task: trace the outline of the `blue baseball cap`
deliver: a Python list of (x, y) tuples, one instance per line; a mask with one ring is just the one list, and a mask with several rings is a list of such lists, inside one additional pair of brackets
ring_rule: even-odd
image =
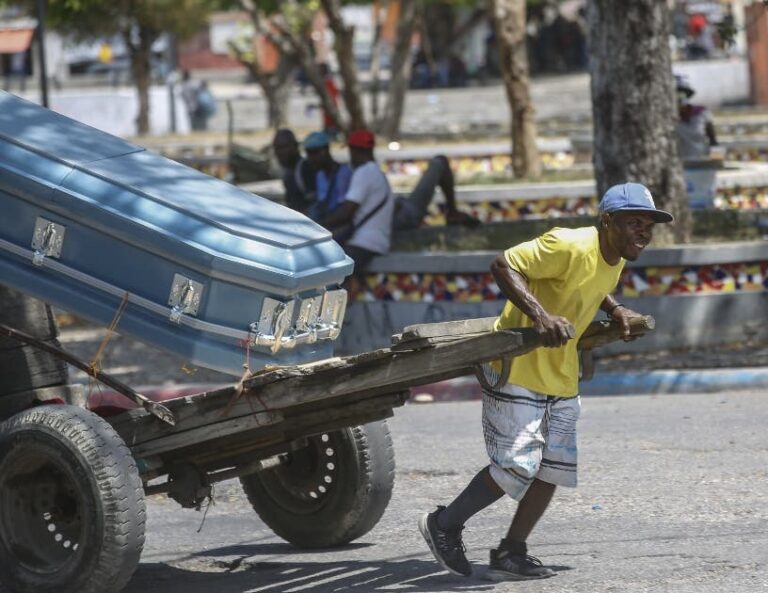
[(325, 132), (317, 131), (309, 134), (305, 139), (303, 144), (306, 150), (315, 150), (328, 147), (330, 143), (330, 138)]
[(650, 190), (642, 184), (629, 182), (610, 187), (605, 193), (599, 204), (599, 214), (621, 211), (642, 212), (651, 215), (655, 222), (662, 223), (672, 222), (674, 218), (670, 213), (656, 208)]

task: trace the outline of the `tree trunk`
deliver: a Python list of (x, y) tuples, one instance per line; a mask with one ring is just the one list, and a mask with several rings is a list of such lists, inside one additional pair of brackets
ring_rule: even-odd
[(655, 0), (636, 0), (627, 3), (610, 0), (590, 0), (588, 4), (588, 18), (590, 33), (590, 62), (594, 131), (593, 160), (599, 195), (612, 185), (629, 181), (641, 182), (650, 189), (658, 206), (671, 212), (677, 221), (674, 225), (657, 225), (657, 240), (663, 243), (672, 241), (685, 242), (690, 239), (690, 219), (676, 138), (676, 103), (669, 44), (670, 16), (666, 3)]
[(411, 74), (411, 43), (416, 22), (417, 4), (416, 0), (401, 0), (396, 41), (393, 50), (390, 68), (390, 78), (384, 112), (379, 126), (382, 134), (389, 139), (395, 139), (399, 134), (405, 98)]
[(151, 47), (158, 35), (145, 27), (138, 27), (138, 40), (134, 41), (131, 31), (124, 32), (123, 36), (130, 53), (132, 70), (138, 98), (138, 112), (136, 118), (136, 126), (138, 135), (144, 135), (149, 133), (149, 115), (150, 111), (149, 94), (151, 71)]
[(453, 45), (456, 19), (455, 10), (451, 3), (447, 2), (429, 2), (424, 4), (424, 31), (429, 40), (429, 43), (433, 58), (438, 64), (449, 59)]
[(329, 25), (334, 34), (334, 48), (338, 62), (343, 85), (341, 92), (350, 120), (349, 125), (352, 130), (367, 127), (357, 76), (357, 70), (354, 58), (353, 47), (354, 28), (345, 24), (341, 16), (341, 9), (340, 0), (320, 0), (327, 17)]
[(492, 16), (498, 42), (500, 63), (506, 92), (511, 111), (512, 163), (515, 176), (519, 178), (523, 177), (536, 178), (541, 175), (541, 167), (537, 145), (537, 133), (529, 87), (530, 83), (526, 43), (526, 0), (492, 0)]
[(267, 104), (267, 111), (268, 127), (276, 129), (287, 125), (287, 111), (293, 72), (295, 71), (295, 57), (284, 52), (280, 52), (280, 64), (276, 73), (268, 74), (263, 72), (260, 66), (260, 55), (256, 53), (250, 57), (237, 46), (234, 42), (230, 41), (229, 46), (235, 57), (248, 71), (251, 77), (259, 84)]
[(267, 112), (268, 126), (275, 130), (286, 125), (286, 105), (282, 102), (287, 100), (288, 92), (281, 92), (281, 89), (271, 84), (267, 83), (261, 85), (267, 105)]
[[(382, 25), (381, 18), (382, 8), (378, 0), (374, 0), (373, 7), (374, 35), (371, 46), (370, 82), (371, 108), (371, 117), (374, 122), (379, 118), (379, 93), (381, 66), (382, 34)], [(384, 0), (387, 5), (387, 12), (392, 7)]]
[(486, 6), (474, 7), (472, 13), (456, 27), (451, 37), (449, 52), (453, 53), (460, 45), (464, 43), (468, 35), (472, 33), (479, 24), (486, 22), (489, 17), (488, 10)]
[(263, 32), (276, 46), (280, 51), (281, 59), (290, 56), (293, 61), (299, 64), (303, 68), (309, 83), (315, 91), (321, 103), (322, 108), (327, 112), (339, 130), (347, 134), (350, 130), (350, 125), (342, 118), (340, 110), (330, 95), (325, 85), (323, 76), (315, 59), (310, 28), (306, 29), (297, 33), (291, 31), (284, 18), (272, 20), (276, 29), (275, 33), (267, 31)]

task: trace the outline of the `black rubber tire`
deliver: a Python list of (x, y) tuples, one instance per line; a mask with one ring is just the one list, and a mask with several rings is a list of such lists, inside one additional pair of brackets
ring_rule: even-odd
[(252, 506), (259, 516), (277, 535), (299, 548), (325, 548), (343, 545), (363, 536), (375, 526), (383, 514), (389, 502), (394, 484), (394, 455), (391, 437), (386, 420), (311, 437), (309, 447), (290, 454), (287, 462), (275, 468), (241, 477), (240, 481)]
[(135, 462), (127, 446), (107, 422), (86, 410), (68, 405), (46, 405), (23, 411), (0, 424), (0, 577), (0, 581), (11, 593), (116, 593), (123, 588), (137, 567), (144, 542), (145, 508), (143, 487)]
[[(67, 384), (67, 367), (65, 363), (51, 354), (21, 343), (12, 338), (0, 336), (0, 368), (4, 369), (0, 377), (0, 396), (12, 394), (50, 386)], [(0, 322), (58, 347), (58, 329), (50, 306), (43, 302), (32, 298), (4, 286), (0, 286)]]

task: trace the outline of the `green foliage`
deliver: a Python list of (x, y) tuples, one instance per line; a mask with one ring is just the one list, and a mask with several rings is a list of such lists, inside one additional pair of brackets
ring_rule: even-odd
[(282, 2), (280, 11), (283, 15), (291, 31), (295, 33), (300, 34), (309, 27), (316, 12), (320, 10), (320, 5), (319, 0), (308, 0), (299, 2)]
[(738, 30), (734, 23), (730, 21), (724, 20), (717, 24), (717, 28), (718, 34), (726, 48), (735, 45), (735, 37), (738, 31)]
[[(296, 6), (313, 10), (319, 10), (319, 0), (252, 0), (253, 7), (266, 15), (270, 15), (282, 12), (294, 9), (289, 7)], [(240, 10), (249, 8), (240, 0), (211, 0), (215, 5), (215, 10)]]
[(471, 8), (475, 9), (488, 8), (489, 0), (422, 0), (426, 4), (438, 4), (447, 5), (456, 8)]
[(212, 10), (216, 8), (217, 0), (59, 0), (48, 3), (47, 18), (51, 27), (70, 34), (80, 39), (92, 39), (127, 31), (136, 26), (159, 32), (169, 32), (183, 38), (192, 34), (199, 30)]

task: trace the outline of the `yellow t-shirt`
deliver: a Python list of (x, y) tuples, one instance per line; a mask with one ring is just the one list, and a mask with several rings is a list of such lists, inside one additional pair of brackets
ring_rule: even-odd
[[(569, 320), (576, 330), (576, 337), (559, 348), (538, 348), (529, 353), (512, 359), (508, 382), (546, 395), (569, 397), (578, 395), (578, 368), (577, 341), (595, 316), (603, 299), (615, 289), (625, 263), (623, 259), (613, 267), (604, 261), (600, 250), (597, 230), (594, 226), (575, 229), (556, 228), (533, 240), (516, 245), (505, 252), (505, 257), (510, 267), (525, 276), (530, 290), (549, 314), (562, 316)], [(532, 320), (508, 300), (494, 327), (500, 329), (533, 326)]]

